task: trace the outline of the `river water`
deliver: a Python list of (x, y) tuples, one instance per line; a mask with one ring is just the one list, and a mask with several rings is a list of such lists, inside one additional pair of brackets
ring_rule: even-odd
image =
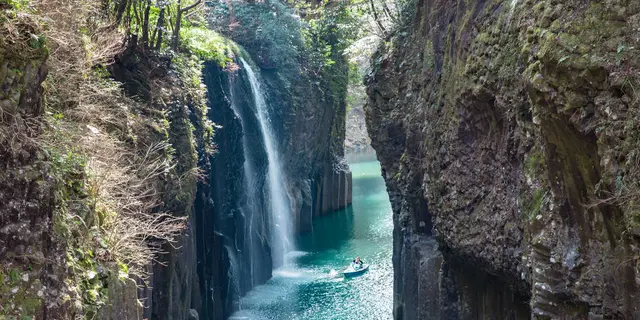
[[(289, 319), (392, 319), (392, 289), (393, 285), (392, 254), (392, 213), (385, 185), (380, 173), (380, 167), (377, 161), (354, 163), (350, 165), (353, 175), (353, 204), (350, 208), (316, 219), (313, 224), (313, 231), (298, 238), (296, 242), (297, 251), (289, 253), (289, 264), (273, 272), (273, 278), (266, 284), (255, 288), (240, 300), (240, 309), (230, 319), (282, 320)], [(371, 265), (369, 272), (361, 277), (346, 279), (336, 276), (336, 272), (344, 269), (355, 256), (360, 256), (365, 263)]]

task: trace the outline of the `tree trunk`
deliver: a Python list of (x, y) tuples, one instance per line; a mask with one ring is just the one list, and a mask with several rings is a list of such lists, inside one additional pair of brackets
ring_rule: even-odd
[(131, 30), (131, 24), (132, 20), (131, 15), (131, 5), (132, 5), (131, 1), (125, 1), (127, 2), (127, 6), (125, 10), (126, 15), (125, 18), (126, 29), (129, 34)]
[(383, 0), (382, 6), (383, 4), (383, 10), (388, 18), (395, 22), (396, 18), (391, 12), (388, 6), (387, 5), (386, 0)]
[[(158, 31), (157, 24), (153, 31), (153, 33), (150, 40), (150, 43), (149, 47), (153, 48), (155, 47), (156, 39)], [(158, 22), (157, 20), (156, 23)]]
[(158, 19), (156, 26), (156, 30), (158, 35), (156, 44), (155, 45), (155, 50), (160, 50), (161, 48), (163, 37), (163, 33), (165, 14), (165, 8), (163, 7), (160, 11)]
[(120, 1), (117, 8), (116, 19), (117, 24), (120, 24), (122, 20), (124, 13), (127, 7), (128, 1), (129, 0), (120, 0)]
[(202, 2), (202, 0), (198, 0), (194, 3), (193, 4), (188, 6), (183, 9), (180, 8), (180, 0), (179, 0), (177, 9), (175, 26), (172, 41), (171, 47), (173, 51), (177, 51), (179, 43), (180, 30), (182, 17), (184, 14), (193, 9), (197, 6)]
[(151, 5), (151, 1), (147, 0), (147, 4), (144, 13), (143, 23), (142, 38), (142, 43), (144, 48), (148, 48), (149, 36), (149, 20)]
[(377, 12), (374, 5), (374, 0), (370, 0), (370, 4), (372, 13), (374, 17), (374, 19), (378, 27), (384, 35), (386, 35), (386, 31), (378, 16)]
[(173, 29), (173, 34), (171, 44), (171, 48), (173, 51), (177, 51), (177, 49), (179, 42), (179, 36), (183, 10), (182, 12), (181, 6), (181, 2), (182, 1), (178, 0), (178, 5), (176, 11), (175, 25)]
[(140, 26), (142, 21), (137, 3), (133, 3), (133, 15), (135, 19), (136, 25), (136, 30), (132, 33), (138, 34)]

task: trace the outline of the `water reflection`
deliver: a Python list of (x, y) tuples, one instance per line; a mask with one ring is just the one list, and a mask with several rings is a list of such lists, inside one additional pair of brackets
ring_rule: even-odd
[[(298, 238), (296, 243), (299, 251), (291, 252), (287, 258), (295, 262), (288, 266), (274, 271), (272, 279), (265, 285), (257, 287), (241, 300), (241, 310), (233, 315), (231, 319), (342, 319), (356, 318), (369, 319), (392, 319), (392, 299), (393, 273), (391, 260), (392, 252), (392, 217), (390, 204), (378, 162), (354, 163), (351, 167), (353, 174), (353, 204), (350, 208), (316, 219), (313, 224), (313, 231)], [(365, 263), (371, 264), (371, 269), (363, 276), (347, 280), (335, 276), (335, 271), (343, 269), (355, 256), (360, 256)]]
[[(339, 248), (352, 238), (354, 231), (354, 216), (353, 207), (349, 207), (340, 211), (321, 217), (317, 218), (314, 222), (312, 231), (300, 237), (297, 243), (300, 250), (307, 251), (321, 251), (335, 249)], [(302, 258), (298, 261), (305, 264), (305, 258), (313, 258), (312, 254)]]

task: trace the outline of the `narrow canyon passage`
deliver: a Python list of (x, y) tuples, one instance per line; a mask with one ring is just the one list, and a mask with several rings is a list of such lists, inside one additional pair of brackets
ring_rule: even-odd
[[(313, 230), (297, 239), (297, 251), (289, 253), (291, 263), (274, 271), (272, 279), (266, 284), (255, 288), (240, 300), (239, 310), (229, 319), (345, 319), (355, 317), (365, 319), (392, 319), (392, 290), (393, 274), (391, 258), (392, 254), (392, 231), (393, 227), (391, 208), (383, 179), (380, 174), (380, 166), (377, 161), (350, 163), (353, 174), (353, 205), (347, 209), (316, 219), (313, 224)], [(370, 271), (363, 276), (347, 280), (337, 274), (356, 256), (360, 256), (365, 263), (371, 265)]]
[(0, 320), (350, 320), (640, 320), (640, 0), (136, 0), (0, 0)]

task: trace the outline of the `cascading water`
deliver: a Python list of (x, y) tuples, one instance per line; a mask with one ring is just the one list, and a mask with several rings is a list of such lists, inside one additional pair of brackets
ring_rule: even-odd
[(256, 109), (259, 125), (267, 155), (268, 165), (267, 172), (268, 198), (273, 227), (271, 231), (271, 244), (274, 267), (284, 265), (286, 253), (293, 250), (291, 218), (289, 204), (285, 192), (285, 176), (283, 175), (277, 147), (274, 140), (276, 136), (272, 126), (272, 122), (269, 113), (269, 109), (264, 97), (260, 82), (257, 77), (251, 66), (241, 57), (239, 60), (248, 77), (250, 84)]
[[(306, 233), (298, 237), (297, 260), (293, 260), (294, 252), (287, 254), (292, 260), (289, 266), (275, 271), (273, 278), (264, 285), (255, 288), (242, 298), (242, 309), (234, 313), (229, 319), (236, 320), (307, 319), (392, 319), (393, 307), (393, 268), (392, 264), (393, 222), (391, 205), (378, 161), (351, 164), (354, 173), (353, 184), (353, 206), (315, 219), (313, 233)], [(359, 256), (372, 267), (367, 274), (359, 278), (346, 279), (339, 273), (355, 256)], [(434, 239), (431, 247), (438, 249)], [(428, 263), (435, 263), (437, 259), (429, 259)], [(422, 286), (429, 287), (429, 283)]]

